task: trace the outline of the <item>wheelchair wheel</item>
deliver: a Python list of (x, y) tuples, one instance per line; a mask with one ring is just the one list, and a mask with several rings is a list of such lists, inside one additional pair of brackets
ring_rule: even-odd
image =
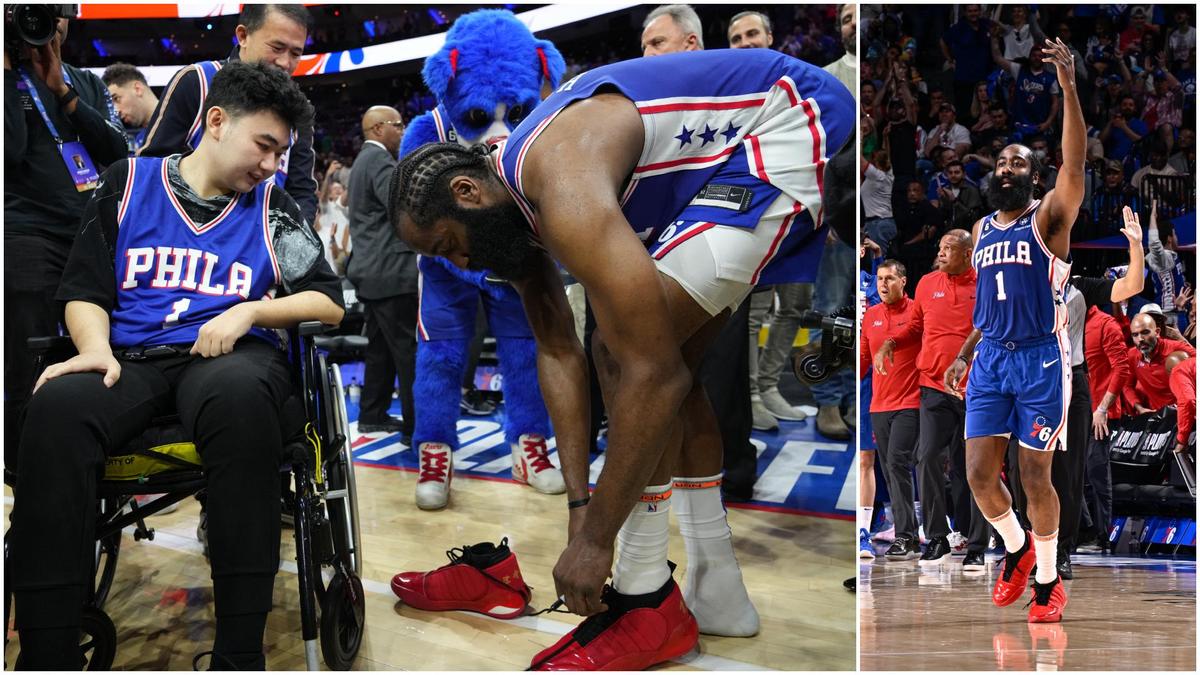
[(85, 670), (92, 671), (110, 671), (115, 658), (117, 641), (115, 626), (109, 617), (102, 610), (92, 607), (88, 607), (83, 610), (81, 633), (81, 641), (80, 648)]
[(331, 422), (334, 430), (346, 439), (338, 454), (326, 462), (328, 491), (325, 499), (334, 539), (334, 552), (347, 554), (351, 569), (360, 577), (362, 573), (362, 541), (360, 531), (356, 484), (350, 444), (350, 432), (340, 371), (338, 365), (334, 364), (327, 367), (330, 378), (333, 418)]
[(347, 576), (339, 571), (330, 582), (321, 606), (320, 629), (321, 649), (326, 664), (333, 670), (349, 670), (357, 656), (360, 649), (365, 627), (365, 597), (360, 579), (354, 574)]
[[(97, 541), (94, 574), (95, 584), (91, 602), (93, 606), (99, 609), (103, 608), (112, 587), (118, 561), (122, 535), (119, 531)], [(121, 513), (122, 504), (117, 499), (107, 499), (102, 501), (101, 508), (101, 522), (105, 521)]]

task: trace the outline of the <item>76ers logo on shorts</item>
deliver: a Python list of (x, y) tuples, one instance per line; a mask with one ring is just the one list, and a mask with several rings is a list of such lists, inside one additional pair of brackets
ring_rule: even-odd
[(1047, 441), (1052, 433), (1052, 429), (1047, 424), (1047, 419), (1043, 416), (1039, 416), (1035, 418), (1030, 436), (1044, 442)]

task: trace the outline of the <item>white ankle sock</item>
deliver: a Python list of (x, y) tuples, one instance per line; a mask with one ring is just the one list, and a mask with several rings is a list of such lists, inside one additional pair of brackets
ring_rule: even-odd
[(858, 510), (858, 529), (870, 532), (873, 513), (873, 507), (869, 506), (867, 507), (860, 507)]
[(1025, 542), (1025, 532), (1011, 508), (1004, 514), (995, 518), (987, 517), (988, 521), (995, 527), (1003, 540), (1007, 552), (1014, 553), (1021, 549)]
[(628, 595), (641, 595), (659, 590), (668, 580), (670, 572), (667, 562), (669, 534), (669, 511), (671, 503), (671, 485), (649, 486), (644, 490), (641, 500), (636, 504), (618, 533), (619, 547), (613, 577), (613, 588), (620, 593)]
[(738, 637), (750, 636), (758, 633), (759, 617), (746, 591), (733, 549), (732, 538), (720, 492), (721, 475), (675, 479), (675, 510), (687, 554), (687, 567), (683, 592), (685, 602), (696, 618), (702, 633)]
[(1058, 577), (1057, 564), (1058, 529), (1048, 535), (1033, 534), (1033, 544), (1035, 551), (1037, 567), (1036, 568), (1035, 581), (1040, 584), (1047, 584), (1052, 582)]

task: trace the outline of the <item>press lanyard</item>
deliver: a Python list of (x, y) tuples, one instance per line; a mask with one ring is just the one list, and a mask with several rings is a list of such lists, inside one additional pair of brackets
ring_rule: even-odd
[[(61, 146), (65, 143), (52, 121), (46, 110), (34, 83), (22, 66), (19, 72), (34, 103), (56, 143)], [(71, 87), (71, 82), (65, 67), (62, 67), (62, 72), (65, 83)]]

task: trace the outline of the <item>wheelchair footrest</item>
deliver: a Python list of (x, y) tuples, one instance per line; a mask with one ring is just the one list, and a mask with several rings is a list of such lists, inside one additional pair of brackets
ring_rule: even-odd
[(137, 526), (134, 531), (134, 541), (148, 540), (153, 541), (155, 537), (155, 529), (146, 527), (144, 521), (138, 521)]

